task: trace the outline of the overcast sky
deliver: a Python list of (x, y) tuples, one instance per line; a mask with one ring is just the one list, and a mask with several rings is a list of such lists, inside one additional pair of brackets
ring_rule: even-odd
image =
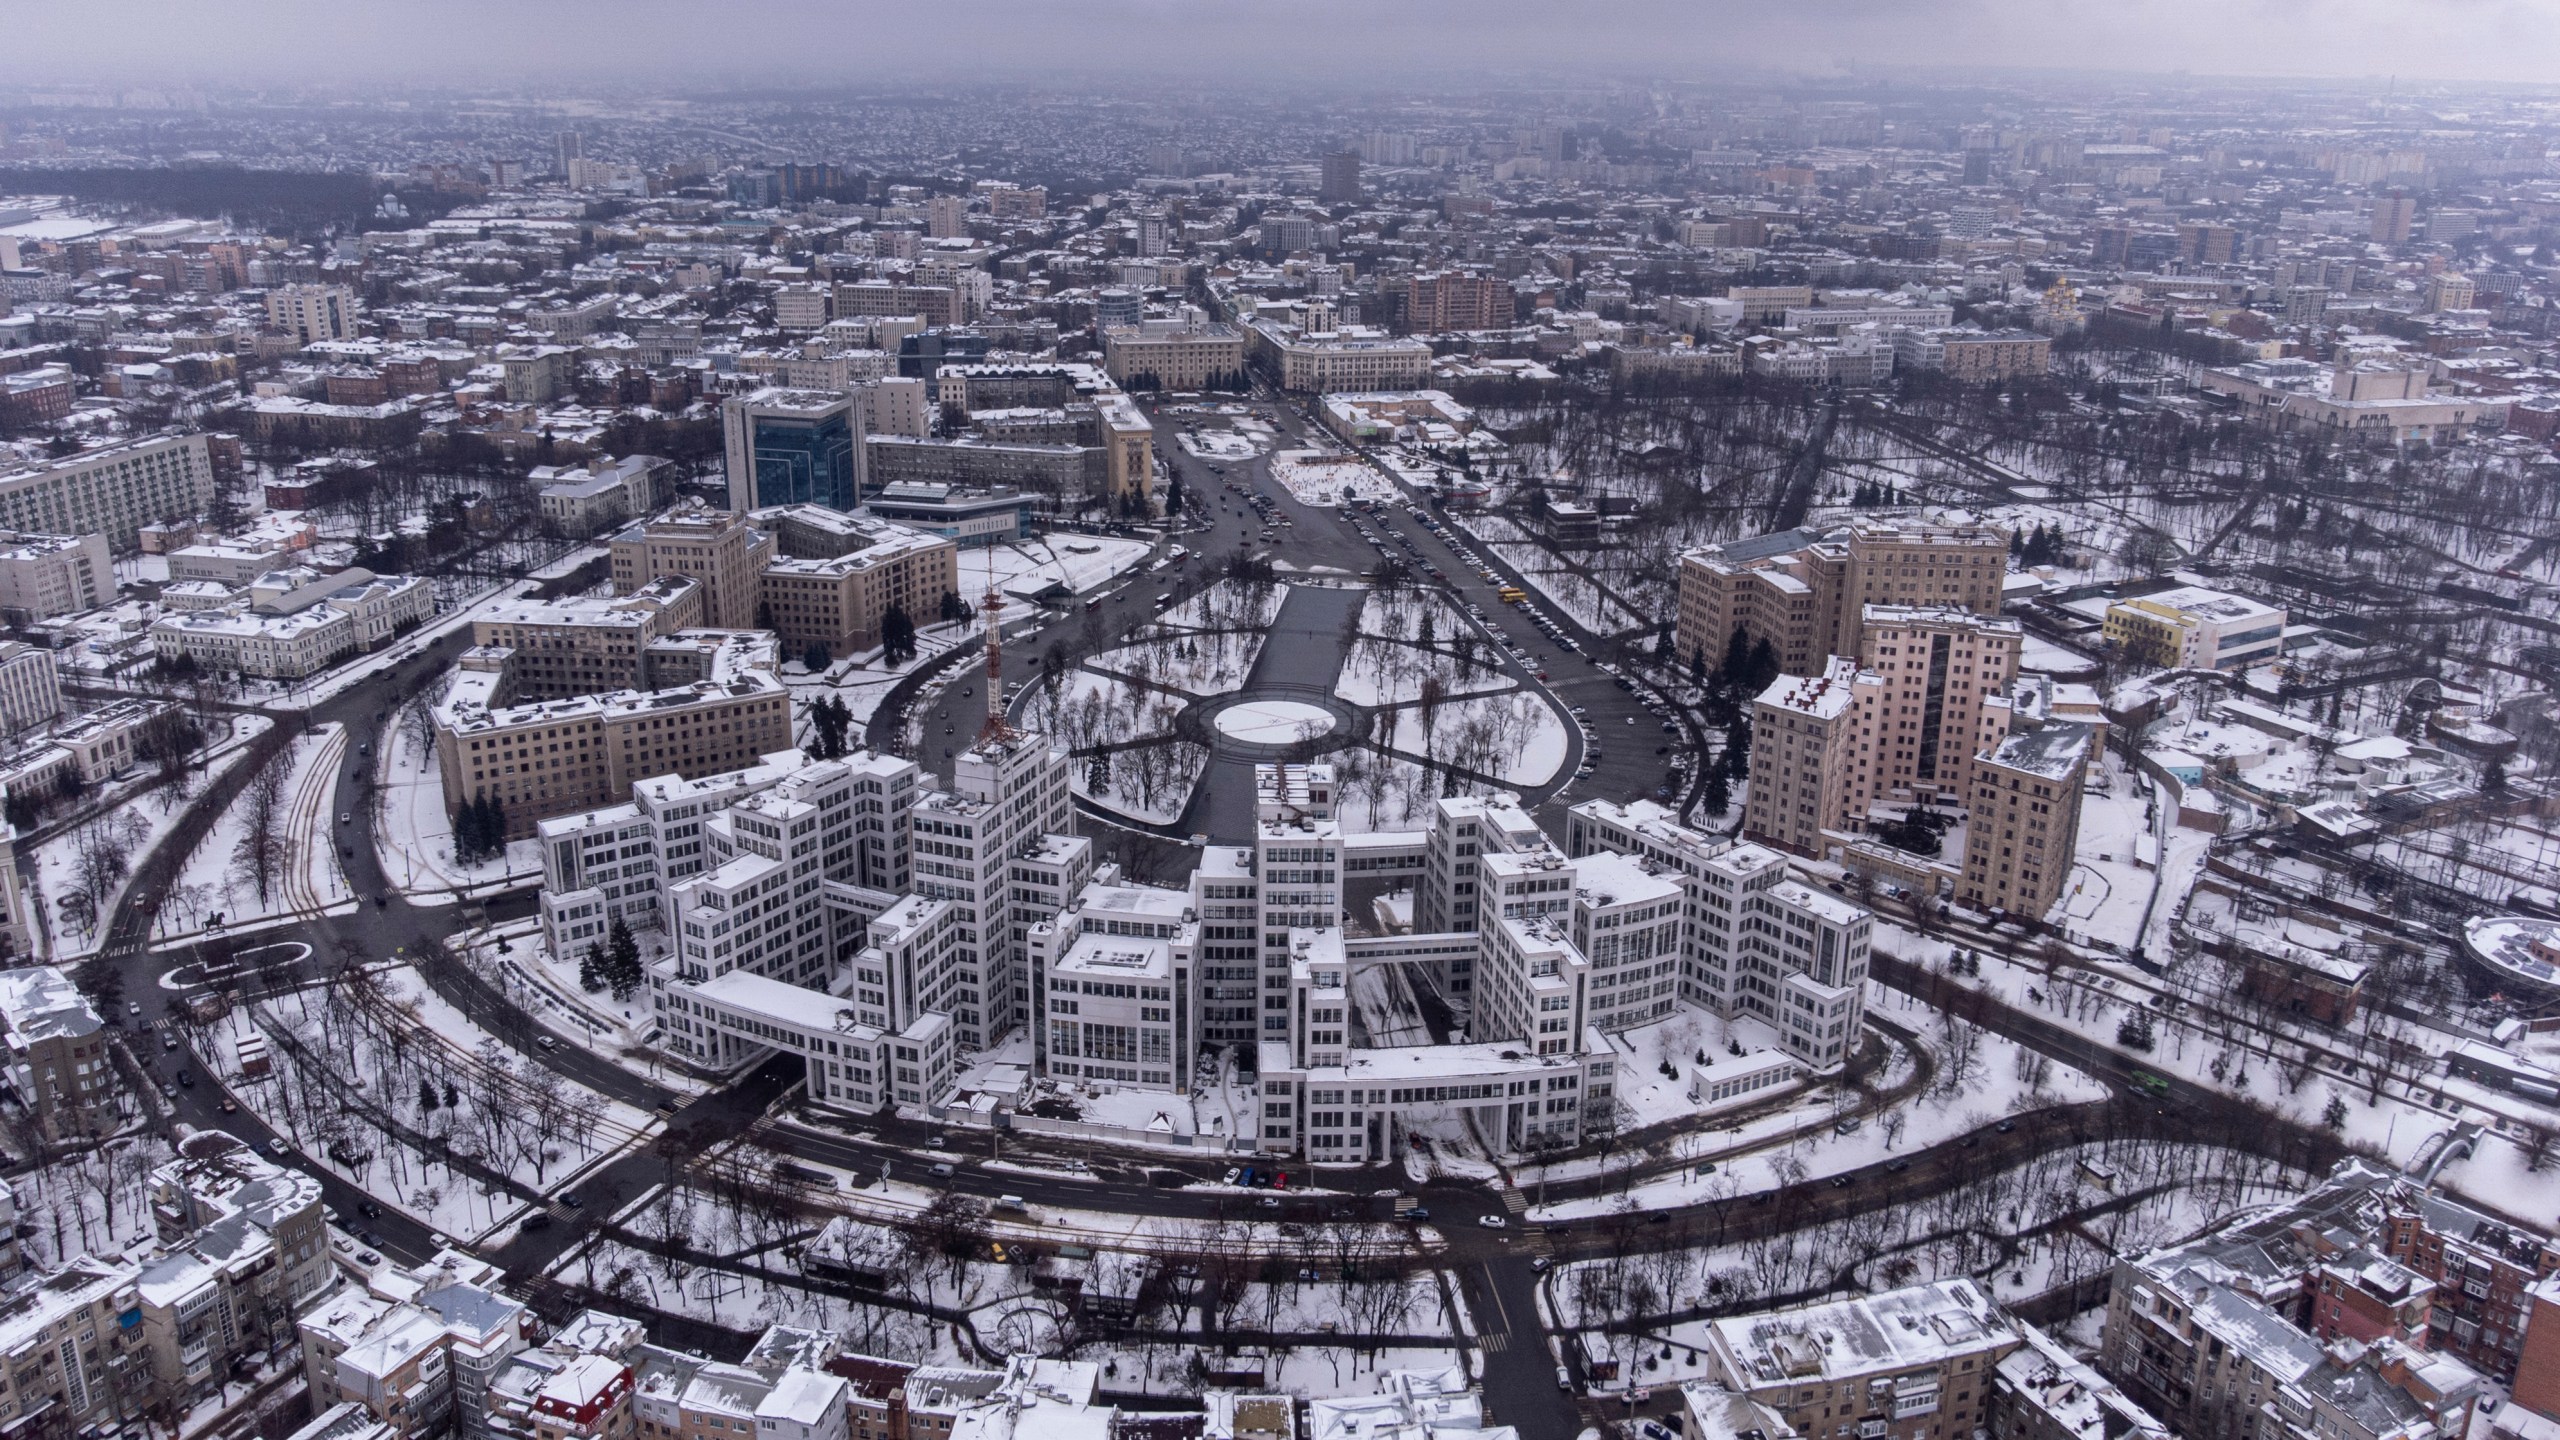
[(1820, 72), (1846, 65), (1977, 65), (2261, 75), (2560, 82), (2560, 0), (1433, 0), (945, 0), (504, 0), (59, 0), (11, 5), (0, 31), (0, 76), (11, 80), (400, 81), (513, 88), (530, 78), (588, 82), (848, 81), (1119, 74), (1135, 76), (1279, 71), (1374, 85), (1443, 65), (1462, 71), (1552, 66), (1705, 78), (1773, 69)]

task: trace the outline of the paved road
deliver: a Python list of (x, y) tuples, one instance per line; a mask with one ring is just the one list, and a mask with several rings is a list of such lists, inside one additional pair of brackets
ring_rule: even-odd
[[(1297, 692), (1303, 700), (1328, 698), (1350, 650), (1346, 630), (1366, 599), (1365, 590), (1301, 587), (1289, 589), (1254, 666), (1237, 693), (1257, 695)], [(1253, 766), (1272, 760), (1271, 747), (1241, 743), (1211, 727), (1203, 735), (1210, 748), (1210, 759), (1177, 828), (1183, 834), (1205, 833), (1224, 843), (1250, 843), (1254, 832), (1256, 796)]]
[[(1497, 1417), (1533, 1435), (1571, 1435), (1585, 1413), (1559, 1389), (1536, 1313), (1534, 1255), (1597, 1255), (1792, 1229), (1954, 1187), (2036, 1152), (2112, 1127), (2152, 1125), (2168, 1133), (2259, 1148), (2271, 1140), (2298, 1164), (2317, 1158), (2306, 1137), (2263, 1132), (2256, 1114), (2183, 1086), (2165, 1104), (2130, 1099), (2033, 1115), (1911, 1156), (1907, 1169), (1859, 1172), (1845, 1188), (1818, 1183), (1756, 1197), (1531, 1232), (1520, 1225), (1501, 1197), (1479, 1185), (1445, 1182), (1423, 1191), (1487, 1336), (1486, 1388)], [(766, 1126), (757, 1138), (776, 1151), (874, 1176), (885, 1166), (907, 1180), (941, 1157), (954, 1163), (953, 1189), (984, 1196), (1020, 1193), (1034, 1204), (1170, 1216), (1308, 1219), (1375, 1212), (1371, 1191), (1402, 1187), (1401, 1174), (1386, 1167), (1324, 1176), (1342, 1198), (1183, 1192), (1162, 1183), (1217, 1178), (1222, 1159), (1146, 1161), (1097, 1156), (1086, 1173), (985, 1168), (997, 1147), (1019, 1162), (1040, 1151), (977, 1133), (949, 1137), (980, 1155), (935, 1147), (933, 1126), (886, 1117), (859, 1135)], [(383, 902), (288, 930), (317, 952), (301, 966), (267, 963), (248, 984), (282, 988), (355, 959), (416, 957), (436, 990), (525, 1055), (590, 1088), (646, 1109), (673, 1100), (667, 1090), (571, 1045), (543, 1051), (532, 1042), (543, 1032), (479, 977), (442, 957), (441, 943), (465, 922), (458, 907), (410, 906), (383, 876), (372, 842), (368, 759), (354, 755), (340, 776), (333, 808), (355, 818), (341, 829), (351, 887)], [(514, 1237), (495, 1257), (520, 1276), (538, 1271), (588, 1227), (704, 1147), (747, 1131), (799, 1078), (799, 1062), (781, 1059), (673, 1113), (664, 1142), (622, 1157), (573, 1187), (582, 1205), (554, 1204), (552, 1225)], [(1412, 534), (1416, 549), (1451, 575), (1450, 589), (1526, 642), (1553, 692), (1588, 709), (1603, 742), (1611, 741), (1595, 774), (1543, 809), (1542, 821), (1580, 794), (1648, 794), (1663, 772), (1660, 726), (1610, 676), (1509, 619), (1486, 580), (1450, 559), (1447, 545), (1397, 514), (1376, 528)], [(316, 708), (311, 723), (344, 722), (358, 745), (381, 735), (393, 705), (447, 663), (460, 638), (450, 636), (407, 664)], [(1273, 552), (1299, 566), (1365, 571), (1379, 556), (1337, 512), (1301, 507), (1267, 484), (1276, 506), (1299, 520)], [(135, 947), (165, 876), (146, 866), (156, 883), (137, 882), (114, 918), (115, 956), (131, 994), (156, 1006), (160, 973), (194, 958), (188, 951), (154, 955)], [(1182, 542), (1214, 557), (1262, 529), (1197, 461), (1173, 457), (1212, 528)], [(1984, 1013), (1983, 1023), (2122, 1083), (2134, 1067), (2032, 1018)], [(1159, 581), (1139, 581), (1104, 602), (1093, 628), (1106, 638), (1152, 616)], [(248, 1114), (222, 1115), (204, 1088), (180, 1091), (175, 1113), (185, 1123), (226, 1128), (262, 1145), (268, 1133)], [(425, 1228), (389, 1212), (367, 1226), (392, 1254), (415, 1259), (429, 1244)], [(1297, 644), (1276, 645), (1289, 675), (1312, 677), (1321, 625), (1311, 618)], [(221, 807), (206, 803), (184, 819), (166, 849), (179, 863)], [(350, 1217), (364, 1197), (324, 1174), (328, 1202)], [(1028, 675), (1038, 642), (1007, 669)], [(1479, 1227), (1483, 1215), (1504, 1216), (1501, 1232)], [(980, 683), (974, 663), (951, 686)], [(1083, 621), (1056, 627), (1066, 642)]]

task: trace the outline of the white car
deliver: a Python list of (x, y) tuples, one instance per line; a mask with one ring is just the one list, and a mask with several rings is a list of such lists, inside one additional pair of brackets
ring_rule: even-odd
[(1492, 1230), (1499, 1230), (1507, 1228), (1507, 1221), (1504, 1216), (1488, 1214), (1480, 1216), (1477, 1223), (1480, 1227)]

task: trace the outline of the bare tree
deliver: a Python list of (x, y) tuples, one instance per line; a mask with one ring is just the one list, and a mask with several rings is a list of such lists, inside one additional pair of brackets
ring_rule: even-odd
[(261, 905), (266, 904), (279, 877), (289, 840), (285, 827), (289, 824), (285, 793), (292, 766), (292, 749), (280, 749), (251, 776), (238, 803), (242, 820), (241, 835), (231, 862), (237, 876), (251, 885)]

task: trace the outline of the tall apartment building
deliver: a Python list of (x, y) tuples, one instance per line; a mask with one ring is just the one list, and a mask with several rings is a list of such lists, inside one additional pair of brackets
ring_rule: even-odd
[(937, 195), (927, 201), (925, 236), (937, 239), (967, 237), (968, 200), (964, 195)]
[(1857, 810), (1862, 755), (1860, 673), (1856, 660), (1834, 655), (1818, 675), (1782, 675), (1755, 699), (1751, 720), (1750, 778), (1743, 822), (1743, 833), (1800, 854), (1822, 856), (1832, 847), (1826, 833), (1848, 829)]
[(1397, 338), (1374, 332), (1364, 333), (1333, 331), (1305, 333), (1271, 320), (1256, 320), (1245, 326), (1248, 356), (1284, 389), (1296, 393), (1320, 393), (1339, 390), (1396, 390), (1417, 388), (1427, 378), (1433, 355), (1428, 342), (1409, 337)]
[(1041, 1073), (1071, 1082), (1093, 1082), (1169, 1091), (1188, 1089), (1196, 1042), (1196, 987), (1201, 926), (1188, 891), (1088, 882), (1053, 918), (1029, 927), (1025, 968), (1036, 980), (1031, 1024), (1035, 1064)]
[(691, 502), (618, 533), (610, 542), (610, 570), (616, 595), (631, 595), (658, 579), (677, 575), (695, 580), (703, 590), (700, 624), (727, 629), (763, 628), (757, 617), (761, 574), (777, 552), (775, 537), (750, 523), (750, 517), (740, 510), (720, 511)]
[(1995, 1367), (2022, 1343), (2017, 1326), (1969, 1280), (1957, 1280), (1709, 1322), (1704, 1350), (1709, 1375), (1727, 1390), (1774, 1410), (1804, 1440), (1966, 1440), (1989, 1427)]
[(2407, 245), (2411, 239), (2416, 215), (2416, 199), (2397, 191), (2377, 198), (2372, 206), (2370, 236), (2374, 243), (2394, 247)]
[[(993, 1045), (1024, 1017), (1032, 987), (1013, 931), (1015, 866), (1048, 872), (1027, 884), (1056, 895), (1090, 869), (1054, 843), (1071, 821), (1063, 755), (1038, 736), (1016, 733), (978, 745), (955, 766), (954, 791), (914, 795), (888, 845), (864, 849), (872, 802), (893, 804), (908, 791), (874, 759), (839, 781), (820, 765), (745, 800), (705, 824), (714, 867), (669, 890), (667, 906), (676, 950), (651, 973), (652, 990), (674, 1049), (700, 1065), (727, 1069), (774, 1048), (808, 1057), (812, 1099), (856, 1111), (939, 1099), (948, 1087), (959, 1054)], [(865, 776), (884, 782), (865, 793)]]
[(1320, 202), (1329, 205), (1355, 205), (1362, 202), (1361, 155), (1353, 150), (1327, 152), (1322, 158), (1319, 196)]
[(1852, 808), (1860, 813), (1877, 802), (1904, 802), (1945, 797), (1960, 807), (1972, 793), (1973, 758), (1999, 745), (2012, 725), (2007, 697), (2015, 681), (2023, 633), (2018, 623), (1951, 607), (1869, 606), (1864, 613), (1859, 692), (1861, 764)]
[(1293, 930), (1338, 930), (1342, 915), (1343, 835), (1335, 814), (1335, 776), (1331, 765), (1256, 765), (1256, 819), (1253, 846), (1253, 871), (1258, 880), (1256, 930), (1260, 937), (1261, 1031), (1267, 1040), (1285, 1031), (1294, 948), (1288, 933)]
[[(775, 785), (808, 762), (803, 750), (778, 751), (743, 769), (689, 779), (671, 774), (635, 782), (630, 802), (540, 821), (537, 827), (544, 870), (539, 912), (549, 953), (572, 957), (607, 939), (615, 918), (633, 930), (664, 930), (664, 898), (675, 883), (709, 868), (702, 826), (737, 800)], [(903, 817), (903, 803), (893, 813)]]
[(141, 1307), (137, 1263), (84, 1255), (44, 1274), (0, 1300), (0, 1319), (5, 1319), (11, 1343), (5, 1352), (12, 1384), (0, 1397), (0, 1423), (32, 1436), (63, 1437), (114, 1430), (121, 1423), (139, 1423), (152, 1396), (151, 1364), (140, 1327), (123, 1321)]
[(813, 502), (845, 511), (854, 508), (861, 494), (862, 438), (855, 428), (856, 399), (842, 392), (767, 389), (723, 401), (722, 411), (730, 511), (738, 513), (776, 505)]
[(272, 290), (265, 299), (269, 325), (287, 332), (299, 346), (351, 338), (356, 334), (357, 312), (354, 292), (349, 286), (329, 284), (290, 284)]
[(1829, 657), (1862, 655), (1864, 610), (1868, 606), (1954, 606), (1987, 616), (1999, 613), (2006, 578), (2008, 533), (1994, 526), (1928, 520), (1860, 520), (1825, 530), (1800, 529), (1689, 551), (1681, 559), (1676, 641), (1680, 655), (1718, 664), (1738, 629), (1749, 643), (1768, 640), (1782, 671), (1795, 675), (1815, 675)]
[(2073, 866), (2086, 770), (2095, 759), (2092, 728), (2063, 721), (2012, 734), (1974, 763), (1974, 799), (1968, 807), (1963, 876), (1956, 889), (1959, 902), (1974, 908), (2039, 920), (2060, 896)]
[(110, 552), (103, 534), (57, 535), (0, 533), (0, 620), (22, 627), (50, 617), (111, 604), (115, 585)]
[(656, 513), (674, 500), (674, 466), (662, 458), (635, 454), (614, 462), (599, 461), (580, 467), (535, 466), (527, 478), (538, 487), (537, 497), (543, 517), (563, 535), (580, 538), (594, 534), (601, 528)]
[(6, 1044), (6, 1083), (48, 1138), (59, 1143), (115, 1133), (120, 1124), (120, 1083), (109, 1057), (106, 1030), (94, 1008), (63, 971), (48, 965), (0, 971), (0, 1044)]
[(1514, 300), (1510, 284), (1499, 277), (1440, 270), (1413, 276), (1405, 281), (1405, 326), (1411, 333), (1422, 334), (1506, 328), (1514, 322)]
[(102, 534), (115, 552), (129, 553), (138, 548), (141, 528), (150, 524), (194, 519), (212, 505), (216, 484), (206, 435), (161, 436), (120, 444), (0, 473), (0, 525), (14, 531), (58, 535)]

